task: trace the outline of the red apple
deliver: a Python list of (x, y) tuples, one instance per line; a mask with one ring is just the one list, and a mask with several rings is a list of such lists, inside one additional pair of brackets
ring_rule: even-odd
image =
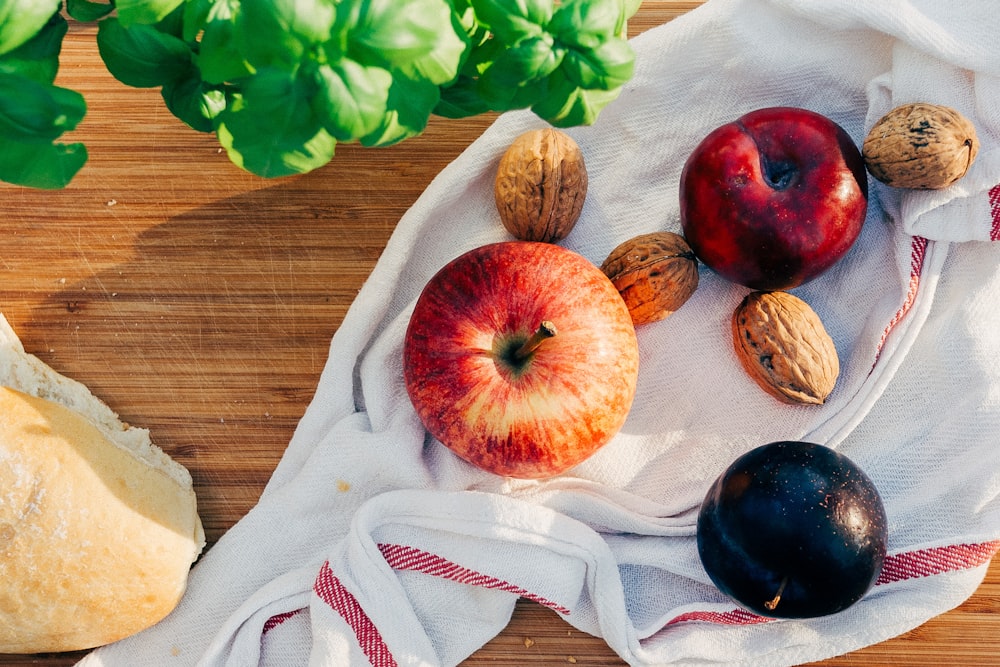
[(696, 148), (685, 163), (680, 180), (680, 218), (684, 236), (701, 262), (730, 281), (758, 290), (791, 289), (820, 275), (847, 253), (859, 235), (866, 216), (868, 191), (867, 177), (861, 153), (847, 132), (827, 117), (803, 108), (778, 107), (756, 110), (712, 131)]
[(403, 356), (405, 385), (414, 407), (429, 433), (469, 463), (498, 475), (525, 478), (542, 478), (557, 475), (586, 459), (611, 439), (623, 426), (634, 396), (638, 370), (638, 343), (629, 311), (614, 285), (594, 264), (575, 252), (550, 243), (511, 241), (481, 246), (454, 259), (432, 277), (419, 296), (405, 334)]

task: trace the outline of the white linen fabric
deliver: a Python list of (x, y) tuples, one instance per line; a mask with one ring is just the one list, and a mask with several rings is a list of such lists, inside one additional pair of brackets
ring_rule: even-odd
[[(959, 604), (974, 592), (1000, 542), (1000, 250), (1000, 58), (995, 7), (987, 0), (947, 3), (936, 0), (712, 0), (690, 13), (635, 38), (636, 75), (594, 126), (569, 130), (585, 154), (591, 185), (580, 222), (563, 244), (599, 264), (615, 245), (639, 233), (679, 229), (678, 180), (686, 156), (711, 129), (757, 107), (803, 106), (835, 119), (860, 143), (877, 118), (899, 103), (922, 101), (952, 105), (974, 122), (982, 144), (979, 158), (965, 179), (939, 192), (891, 190), (872, 180), (869, 214), (859, 242), (831, 271), (793, 292), (813, 305), (836, 343), (843, 371), (831, 398), (821, 407), (783, 405), (761, 391), (742, 371), (731, 347), (729, 317), (746, 292), (702, 267), (700, 287), (690, 301), (669, 319), (638, 328), (641, 356), (637, 398), (622, 432), (592, 458), (565, 474), (543, 482), (502, 479), (474, 469), (427, 436), (406, 396), (400, 353), (409, 314), (422, 286), (445, 262), (474, 247), (507, 238), (493, 204), (492, 182), (499, 157), (517, 134), (543, 124), (528, 111), (505, 114), (438, 176), (404, 217), (331, 343), (329, 358), (313, 399), (259, 503), (201, 559), (180, 607), (156, 627), (84, 657), (82, 667), (189, 665), (455, 665), (505, 628), (518, 595), (555, 609), (571, 626), (599, 636), (631, 665), (791, 665), (832, 656), (898, 635)], [(696, 511), (710, 483), (742, 452), (782, 438), (810, 440), (837, 448), (865, 469), (883, 494), (890, 523), (890, 554), (879, 582), (863, 600), (840, 614), (813, 620), (767, 620), (743, 611), (714, 588), (699, 563), (695, 541)]]

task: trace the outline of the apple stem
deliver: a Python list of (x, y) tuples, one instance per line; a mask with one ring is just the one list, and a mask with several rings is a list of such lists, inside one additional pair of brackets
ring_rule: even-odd
[(557, 331), (553, 323), (546, 320), (541, 322), (538, 328), (514, 353), (515, 360), (523, 360), (535, 351), (542, 342), (556, 335)]
[(782, 580), (775, 596), (770, 600), (764, 603), (764, 606), (769, 610), (773, 611), (779, 603), (784, 590), (788, 582), (788, 578), (786, 575)]

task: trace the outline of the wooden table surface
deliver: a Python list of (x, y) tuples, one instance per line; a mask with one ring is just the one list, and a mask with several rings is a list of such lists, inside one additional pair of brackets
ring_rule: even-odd
[[(325, 362), (330, 339), (384, 247), (398, 220), (435, 176), (491, 123), (491, 115), (462, 121), (433, 120), (424, 135), (385, 150), (342, 146), (331, 164), (311, 174), (271, 182), (234, 168), (212, 137), (189, 130), (168, 114), (157, 91), (126, 88), (110, 77), (97, 55), (93, 26), (73, 24), (65, 42), (59, 83), (84, 93), (90, 112), (71, 138), (86, 142), (91, 156), (88, 164), (65, 191), (43, 192), (0, 184), (0, 307), (28, 349), (61, 372), (83, 382), (130, 422), (150, 429), (155, 442), (192, 471), (210, 545), (253, 506), (308, 403)], [(1000, 665), (1000, 566), (994, 562), (980, 591), (960, 607), (898, 638), (820, 665)], [(521, 600), (508, 629), (469, 659), (464, 665), (615, 665), (622, 664), (601, 640), (576, 631), (547, 609)], [(670, 20), (701, 3), (665, 0), (645, 2), (630, 26), (632, 35)], [(69, 665), (80, 655), (0, 656), (0, 664)]]

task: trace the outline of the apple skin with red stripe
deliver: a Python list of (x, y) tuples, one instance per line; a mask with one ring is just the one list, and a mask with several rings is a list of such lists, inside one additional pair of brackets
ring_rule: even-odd
[(732, 282), (758, 290), (789, 290), (821, 275), (843, 257), (859, 237), (867, 213), (868, 183), (863, 157), (852, 139), (845, 130), (824, 115), (796, 107), (771, 107), (753, 111), (715, 129), (704, 138), (687, 159), (680, 178), (680, 219), (684, 237), (698, 258), (709, 268)]
[(743, 607), (762, 616), (782, 618), (812, 618), (840, 612), (860, 600), (876, 582), (887, 554), (888, 523), (882, 499), (872, 480), (849, 458), (825, 446), (798, 441), (779, 441), (756, 448), (736, 459), (712, 484), (700, 508), (697, 523), (697, 547), (704, 569), (715, 586)]
[(549, 242), (505, 241), (474, 248), (448, 263), (428, 281), (416, 302), (404, 338), (403, 361), (405, 386), (414, 408), (429, 433), (463, 459), (496, 475), (520, 478), (545, 478), (558, 475), (589, 458), (621, 429), (632, 405), (638, 376), (638, 342), (629, 311), (616, 288), (600, 269), (580, 254)]

